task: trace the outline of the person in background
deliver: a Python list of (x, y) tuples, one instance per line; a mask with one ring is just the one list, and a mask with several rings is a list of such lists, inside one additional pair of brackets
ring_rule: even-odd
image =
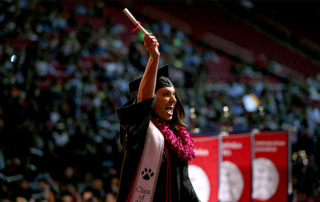
[(118, 193), (119, 191), (119, 178), (116, 176), (112, 176), (110, 180), (109, 186), (107, 190), (108, 190), (106, 194), (106, 198), (105, 202), (116, 202)]

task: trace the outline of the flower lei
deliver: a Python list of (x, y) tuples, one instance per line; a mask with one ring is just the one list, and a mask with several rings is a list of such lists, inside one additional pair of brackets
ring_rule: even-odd
[(192, 160), (195, 156), (193, 141), (190, 136), (190, 135), (182, 125), (178, 126), (180, 130), (178, 132), (174, 133), (169, 127), (169, 123), (159, 118), (152, 117), (151, 120), (160, 131), (163, 135), (168, 147), (170, 148), (170, 150), (174, 152), (178, 158), (182, 161), (188, 161)]

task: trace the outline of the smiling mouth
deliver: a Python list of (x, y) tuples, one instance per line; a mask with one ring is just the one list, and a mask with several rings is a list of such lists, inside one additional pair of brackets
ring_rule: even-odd
[(169, 106), (171, 107), (166, 107), (166, 112), (170, 115), (172, 116), (173, 115), (174, 107), (175, 106)]

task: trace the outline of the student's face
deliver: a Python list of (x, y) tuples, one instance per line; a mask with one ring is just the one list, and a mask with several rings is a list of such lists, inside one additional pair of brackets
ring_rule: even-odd
[(177, 99), (176, 101), (175, 95), (175, 91), (174, 87), (165, 87), (158, 89), (156, 93), (156, 99), (154, 107), (154, 111), (158, 117), (164, 120), (169, 121), (172, 119), (174, 109)]

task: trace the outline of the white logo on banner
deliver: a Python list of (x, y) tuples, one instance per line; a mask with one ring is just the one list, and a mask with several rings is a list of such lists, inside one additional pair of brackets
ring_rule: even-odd
[(189, 165), (188, 170), (190, 179), (197, 195), (201, 202), (208, 202), (210, 195), (210, 183), (207, 175), (204, 170), (200, 167), (195, 165)]
[(271, 198), (275, 193), (278, 187), (279, 183), (279, 174), (276, 167), (271, 160), (270, 160), (266, 158), (258, 158), (254, 160), (253, 165), (253, 192), (252, 196), (254, 199), (263, 200), (267, 200)]
[(218, 195), (219, 201), (224, 202), (237, 201), (240, 199), (244, 186), (244, 182), (242, 174), (239, 168), (233, 162), (229, 161), (223, 161), (222, 163), (221, 161), (220, 176), (219, 191)]

